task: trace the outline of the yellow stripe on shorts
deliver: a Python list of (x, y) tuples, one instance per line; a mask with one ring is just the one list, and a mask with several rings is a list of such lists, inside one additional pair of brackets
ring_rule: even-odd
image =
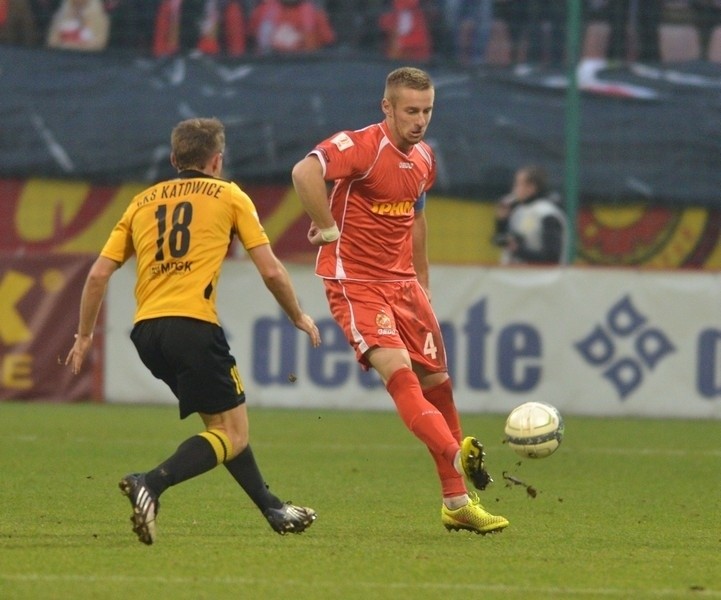
[(240, 395), (244, 389), (241, 377), (240, 378), (239, 370), (235, 364), (230, 371), (231, 377), (234, 382), (237, 394)]

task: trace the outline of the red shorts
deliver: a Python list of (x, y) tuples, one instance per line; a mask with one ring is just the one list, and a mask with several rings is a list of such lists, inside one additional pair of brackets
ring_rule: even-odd
[(364, 355), (374, 347), (407, 349), (413, 362), (422, 365), (429, 372), (447, 372), (446, 357), (440, 327), (425, 291), (416, 280), (377, 283), (324, 279), (331, 314), (344, 332), (348, 340), (355, 350), (358, 361), (366, 368), (370, 367)]

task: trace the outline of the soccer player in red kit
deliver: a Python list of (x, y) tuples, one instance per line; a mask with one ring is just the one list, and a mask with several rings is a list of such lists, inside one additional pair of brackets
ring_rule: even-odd
[[(388, 74), (381, 106), (385, 120), (357, 131), (343, 131), (320, 143), (292, 169), (293, 181), (301, 202), (312, 221), (307, 238), (319, 248), (315, 272), (323, 279), (331, 313), (346, 335), (363, 367), (377, 370), (407, 428), (427, 446), (435, 462), (442, 489), (442, 524), (449, 530), (464, 529), (483, 534), (502, 530), (509, 524), (505, 518), (487, 513), (475, 494), (467, 491), (463, 474), (481, 491), (492, 481), (485, 469), (483, 447), (475, 437), (462, 438), (461, 427), (454, 401), (440, 328), (430, 303), (425, 208), (426, 192), (435, 181), (436, 171), (433, 151), (423, 140), (433, 110), (434, 88), (429, 75), (418, 68), (402, 67)], [(326, 182), (334, 182), (328, 198)]]

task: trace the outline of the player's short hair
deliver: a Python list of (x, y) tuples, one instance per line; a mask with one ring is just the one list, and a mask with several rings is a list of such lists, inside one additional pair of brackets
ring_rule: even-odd
[(224, 126), (218, 118), (193, 118), (182, 121), (176, 125), (171, 134), (171, 150), (175, 158), (176, 167), (180, 170), (193, 168), (200, 169), (204, 168), (209, 160), (216, 154), (223, 151), (225, 147), (225, 133)]
[(386, 78), (384, 97), (392, 103), (395, 99), (395, 92), (400, 88), (407, 88), (422, 91), (434, 88), (433, 83), (428, 73), (420, 69), (413, 67), (401, 67), (390, 72)]

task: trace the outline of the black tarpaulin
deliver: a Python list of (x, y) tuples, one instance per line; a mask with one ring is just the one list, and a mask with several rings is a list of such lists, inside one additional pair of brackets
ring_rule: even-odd
[[(312, 58), (218, 61), (204, 57), (183, 57), (161, 60), (109, 54), (92, 54), (0, 47), (0, 177), (52, 177), (106, 182), (149, 181), (172, 175), (168, 161), (170, 130), (179, 120), (194, 116), (218, 116), (227, 126), (226, 168), (229, 176), (241, 182), (289, 182), (291, 166), (320, 140), (341, 129), (355, 129), (381, 120), (380, 102), (386, 73), (397, 65), (378, 60), (323, 55)], [(718, 191), (721, 187), (721, 66), (702, 63), (664, 68), (640, 65), (609, 70), (599, 63), (581, 68), (580, 192), (583, 199), (620, 202), (642, 199), (660, 203), (721, 205)], [(548, 169), (553, 183), (562, 191), (565, 160), (565, 81), (564, 74), (540, 71), (517, 75), (506, 69), (463, 70), (450, 65), (428, 65), (436, 86), (436, 103), (427, 138), (437, 153), (439, 172), (434, 192), (476, 199), (492, 198), (508, 188), (514, 168), (529, 163), (540, 163)]]

